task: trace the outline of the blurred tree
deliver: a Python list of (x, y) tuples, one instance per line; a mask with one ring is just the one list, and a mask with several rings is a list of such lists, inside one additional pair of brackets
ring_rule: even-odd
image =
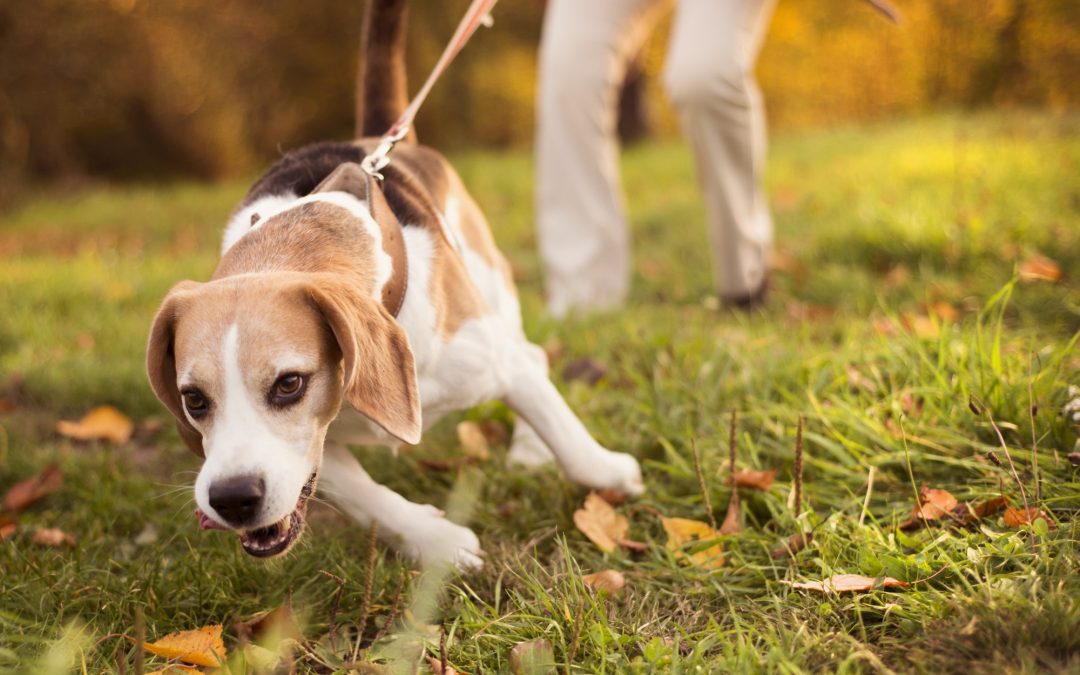
[[(0, 200), (11, 196), (21, 181), (88, 177), (162, 179), (179, 174), (211, 178), (252, 171), (285, 149), (311, 140), (348, 137), (352, 127), (353, 91), (364, 2), (267, 0), (39, 0), (0, 3)], [(937, 107), (994, 105), (1045, 106), (1058, 110), (1080, 105), (1080, 0), (895, 0), (906, 20), (894, 27), (858, 1), (792, 0), (780, 3), (758, 69), (773, 128), (827, 124), (922, 112)], [(537, 44), (543, 8), (542, 2), (503, 2), (495, 8), (495, 28), (480, 31), (434, 91), (417, 121), (419, 137), (442, 148), (528, 144), (532, 137)], [(413, 90), (426, 76), (469, 1), (413, 2), (407, 65)], [(657, 84), (668, 30), (661, 24), (640, 55), (641, 78), (632, 81), (624, 102), (659, 133), (673, 133), (678, 128)]]

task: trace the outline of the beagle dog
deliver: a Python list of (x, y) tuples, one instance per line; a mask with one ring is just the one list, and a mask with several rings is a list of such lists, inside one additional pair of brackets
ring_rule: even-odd
[(400, 143), (378, 181), (358, 165), (405, 106), (402, 58), (404, 1), (373, 0), (368, 9), (360, 141), (310, 145), (286, 155), (255, 183), (227, 224), (220, 263), (208, 282), (181, 281), (167, 294), (152, 325), (147, 352), (148, 377), (156, 395), (174, 416), (182, 438), (204, 461), (194, 487), (202, 527), (235, 530), (246, 553), (263, 558), (286, 554), (303, 533), (306, 504), (316, 487), (362, 526), (375, 522), (383, 540), (420, 564), (448, 563), (464, 570), (482, 565), (480, 543), (471, 529), (447, 520), (436, 506), (413, 503), (371, 479), (347, 446), (415, 444), (443, 415), (495, 399), (504, 400), (517, 415), (508, 461), (528, 468), (554, 460), (569, 480), (586, 487), (638, 494), (644, 489), (638, 463), (631, 455), (610, 451), (593, 439), (548, 378), (545, 353), (525, 337), (510, 266), (497, 248), (482, 212), (447, 161), (434, 150), (414, 143)]

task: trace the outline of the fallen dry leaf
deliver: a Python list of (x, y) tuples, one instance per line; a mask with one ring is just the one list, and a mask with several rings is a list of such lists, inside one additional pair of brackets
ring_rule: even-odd
[(427, 659), (430, 667), (434, 675), (458, 675), (458, 671), (448, 664), (444, 667), (440, 659), (430, 656)]
[(465, 456), (480, 461), (485, 461), (489, 459), (490, 454), (487, 439), (480, 427), (477, 423), (470, 421), (463, 421), (458, 424), (456, 429), (458, 440), (464, 451)]
[(113, 406), (101, 406), (92, 410), (76, 422), (66, 421), (58, 421), (56, 427), (60, 434), (73, 439), (82, 441), (99, 440), (107, 440), (117, 444), (123, 444), (129, 440), (134, 430), (134, 423)]
[(620, 540), (625, 539), (629, 529), (629, 522), (624, 516), (617, 514), (609, 503), (595, 493), (591, 493), (586, 497), (583, 507), (575, 511), (573, 518), (575, 525), (582, 532), (602, 550), (609, 552), (614, 551)]
[(515, 675), (544, 675), (555, 672), (555, 664), (553, 648), (550, 642), (545, 638), (517, 644), (512, 649), (509, 656), (509, 663), (510, 671)]
[(973, 507), (967, 503), (960, 504), (954, 508), (951, 515), (958, 525), (963, 526), (969, 525), (981, 519), (995, 515), (1002, 510), (1008, 505), (1008, 498), (1004, 496), (995, 497), (978, 504)]
[(614, 595), (620, 593), (624, 588), (626, 584), (625, 577), (618, 570), (608, 569), (595, 573), (582, 576), (583, 583), (588, 587), (596, 591), (602, 591)]
[[(777, 472), (774, 468), (764, 471), (760, 471), (752, 469), (738, 469), (734, 475), (735, 487), (753, 489), (761, 491), (768, 491), (775, 479)], [(732, 477), (729, 476), (727, 484), (732, 485)]]
[(793, 557), (813, 541), (813, 533), (804, 534), (800, 533), (789, 538), (787, 542), (773, 549), (770, 554), (773, 559), (780, 559), (789, 557)]
[(1035, 521), (1040, 518), (1044, 519), (1049, 529), (1055, 529), (1057, 524), (1042, 510), (1036, 507), (1028, 507), (1027, 509), (1010, 507), (1005, 509), (1003, 517), (1003, 521), (1006, 526), (1014, 529), (1018, 529)]
[(241, 640), (252, 642), (262, 642), (266, 640), (277, 641), (288, 639), (301, 641), (303, 637), (292, 611), (286, 604), (271, 610), (260, 612), (245, 620), (235, 623), (233, 627), (236, 634)]
[(11, 398), (5, 397), (0, 397), (0, 413), (4, 413), (12, 411), (15, 407), (15, 402)]
[(809, 590), (828, 593), (833, 592), (837, 593), (848, 592), (870, 591), (879, 588), (906, 588), (911, 584), (889, 577), (874, 578), (852, 574), (838, 574), (822, 581), (794, 582), (784, 580), (780, 582), (802, 590)]
[(928, 311), (935, 315), (943, 321), (951, 323), (956, 322), (959, 317), (959, 311), (950, 303), (943, 301), (938, 301), (928, 307)]
[(719, 529), (719, 533), (725, 535), (736, 534), (742, 531), (741, 521), (741, 507), (737, 491), (732, 493), (724, 520)]
[(510, 437), (509, 431), (506, 425), (497, 420), (489, 419), (480, 423), (480, 428), (486, 439), (490, 445), (501, 445), (507, 443)]
[(604, 488), (596, 492), (601, 498), (612, 506), (619, 506), (627, 501), (627, 494), (611, 488)]
[(10, 488), (3, 498), (3, 505), (4, 509), (13, 513), (18, 513), (37, 501), (58, 490), (64, 481), (59, 468), (55, 463), (50, 463), (38, 475), (18, 483)]
[(690, 519), (661, 517), (662, 524), (668, 536), (667, 545), (668, 550), (672, 551), (676, 560), (688, 560), (697, 565), (707, 569), (714, 569), (723, 565), (724, 561), (722, 545), (718, 542), (702, 550), (695, 550), (688, 555), (684, 549), (689, 547), (696, 549), (701, 546), (697, 542), (716, 540), (721, 536), (719, 532), (715, 531), (706, 523)]
[(31, 538), (31, 542), (37, 545), (53, 547), (72, 546), (76, 543), (74, 536), (65, 532), (58, 528), (46, 528), (35, 531)]
[(0, 541), (4, 541), (14, 535), (17, 530), (17, 522), (12, 516), (4, 514), (0, 514)]
[(161, 669), (148, 672), (146, 675), (181, 675), (185, 673), (199, 673), (203, 672), (196, 667), (177, 664), (172, 664)]
[(1025, 283), (1032, 283), (1036, 281), (1047, 281), (1053, 283), (1059, 281), (1062, 276), (1062, 271), (1060, 265), (1055, 261), (1043, 255), (1036, 253), (1023, 262), (1019, 268), (1019, 273), (1021, 281)]
[(619, 546), (624, 549), (636, 553), (642, 553), (648, 550), (649, 546), (646, 543), (628, 539), (619, 539), (618, 542)]
[(915, 506), (909, 519), (900, 525), (900, 529), (906, 531), (919, 529), (929, 522), (938, 520), (950, 513), (957, 507), (958, 502), (950, 493), (944, 490), (932, 489), (923, 484), (919, 492), (919, 504)]
[(211, 667), (220, 665), (225, 659), (226, 653), (222, 637), (222, 626), (218, 624), (191, 630), (173, 633), (153, 643), (143, 643), (144, 650), (167, 659), (178, 659), (186, 663), (201, 666)]
[(592, 358), (585, 357), (572, 360), (565, 366), (562, 372), (562, 377), (564, 381), (568, 382), (576, 380), (580, 380), (592, 387), (596, 384), (607, 374), (607, 367), (601, 362)]
[(921, 315), (904, 314), (900, 317), (901, 323), (909, 332), (919, 338), (930, 340), (939, 339), (941, 331), (940, 325), (929, 316)]

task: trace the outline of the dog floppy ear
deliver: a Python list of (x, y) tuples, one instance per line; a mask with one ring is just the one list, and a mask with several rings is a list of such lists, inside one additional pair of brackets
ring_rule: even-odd
[(151, 327), (146, 356), (146, 369), (151, 386), (159, 401), (166, 406), (175, 418), (177, 429), (188, 447), (200, 457), (204, 456), (201, 433), (190, 424), (184, 412), (178, 388), (174, 347), (175, 327), (184, 305), (184, 296), (200, 285), (195, 282), (183, 281), (176, 285), (169, 291), (158, 312)]
[(399, 440), (411, 444), (419, 443), (422, 431), (420, 403), (414, 359), (406, 334), (382, 304), (364, 294), (358, 289), (345, 283), (329, 280), (306, 285), (308, 296), (325, 319), (336, 339), (343, 356), (343, 379), (344, 397), (353, 407)]

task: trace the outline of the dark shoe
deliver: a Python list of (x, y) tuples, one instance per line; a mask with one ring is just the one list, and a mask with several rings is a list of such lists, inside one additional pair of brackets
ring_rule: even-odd
[(757, 290), (744, 295), (722, 297), (721, 302), (724, 307), (745, 312), (750, 312), (763, 307), (767, 298), (769, 287), (769, 280), (766, 274)]

